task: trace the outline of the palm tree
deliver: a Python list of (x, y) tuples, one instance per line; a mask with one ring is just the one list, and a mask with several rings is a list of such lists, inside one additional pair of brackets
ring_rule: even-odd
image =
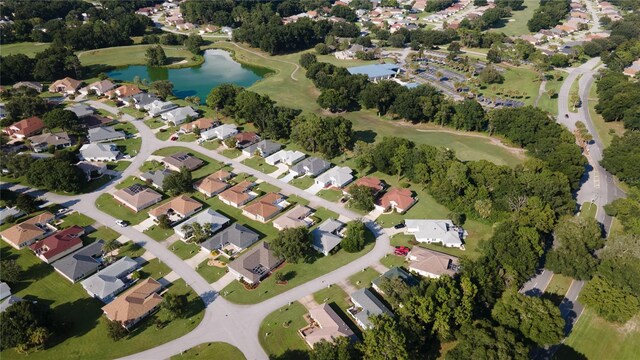
[(119, 247), (119, 243), (115, 240), (112, 239), (107, 241), (103, 244), (102, 249), (103, 253), (107, 254), (110, 256), (111, 253)]

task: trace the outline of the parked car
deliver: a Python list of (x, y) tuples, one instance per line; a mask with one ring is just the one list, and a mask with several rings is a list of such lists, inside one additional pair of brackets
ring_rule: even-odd
[(408, 247), (404, 246), (397, 246), (394, 251), (394, 254), (400, 256), (405, 256), (409, 253), (410, 249)]
[(116, 220), (116, 224), (121, 227), (127, 227), (128, 225), (128, 223), (124, 220)]
[(176, 136), (172, 136), (170, 139), (170, 141), (177, 141), (178, 137)]
[(394, 229), (400, 229), (405, 227), (405, 226), (404, 222), (400, 223), (399, 223), (395, 225), (394, 224)]

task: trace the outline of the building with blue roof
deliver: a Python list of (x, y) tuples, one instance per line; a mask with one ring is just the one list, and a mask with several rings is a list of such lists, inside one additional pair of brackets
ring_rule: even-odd
[(350, 74), (357, 75), (361, 74), (363, 75), (367, 75), (370, 81), (376, 81), (384, 79), (390, 79), (396, 76), (401, 68), (395, 64), (372, 64), (368, 65), (346, 68)]

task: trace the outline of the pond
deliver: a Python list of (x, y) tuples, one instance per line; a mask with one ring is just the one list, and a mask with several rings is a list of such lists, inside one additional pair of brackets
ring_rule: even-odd
[(117, 69), (108, 73), (109, 77), (116, 80), (131, 81), (136, 77), (149, 82), (160, 80), (170, 80), (174, 86), (174, 94), (181, 99), (190, 96), (199, 96), (203, 104), (211, 89), (225, 83), (232, 83), (239, 86), (248, 87), (264, 77), (267, 73), (271, 72), (269, 69), (249, 66), (236, 62), (227, 51), (212, 49), (204, 51), (204, 63), (199, 66), (176, 69), (149, 67), (145, 65), (133, 65)]

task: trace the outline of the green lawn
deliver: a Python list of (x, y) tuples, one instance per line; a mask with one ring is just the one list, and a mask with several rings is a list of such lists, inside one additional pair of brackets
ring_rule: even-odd
[(276, 284), (274, 275), (263, 280), (261, 284), (254, 290), (246, 290), (240, 282), (236, 281), (233, 282), (223, 289), (223, 294), (226, 293), (225, 298), (230, 301), (241, 304), (252, 304), (257, 303), (284, 292), (317, 277), (327, 273), (344, 265), (360, 257), (370, 251), (373, 247), (375, 239), (368, 232), (368, 243), (362, 251), (355, 253), (348, 253), (341, 249), (335, 253), (328, 256), (324, 256), (317, 254), (313, 254), (316, 256), (311, 263), (301, 263), (297, 264), (287, 263), (279, 270), (288, 278), (288, 284), (284, 285), (280, 285)]
[(226, 267), (222, 268), (217, 267), (208, 265), (209, 258), (198, 265), (198, 267), (196, 270), (207, 282), (211, 283), (215, 282), (225, 275), (227, 271)]
[(554, 274), (550, 282), (545, 291), (543, 297), (547, 298), (552, 301), (557, 305), (561, 303), (573, 281), (574, 280), (570, 277), (559, 274)]
[[(152, 45), (134, 45), (132, 46), (124, 46), (84, 51), (78, 53), (78, 57), (83, 66), (100, 65), (105, 65), (117, 67), (129, 65), (146, 65), (145, 50)], [(193, 54), (188, 51), (183, 47), (162, 46), (171, 64), (184, 60), (188, 61), (180, 66), (183, 67), (188, 67), (196, 64), (200, 61), (192, 61)]]
[(590, 88), (588, 103), (589, 113), (595, 128), (605, 148), (609, 146), (615, 134), (621, 136), (625, 131), (623, 123), (619, 121), (609, 122), (605, 122), (601, 115), (595, 111), (595, 107), (598, 103), (598, 97), (595, 84)]
[(119, 112), (120, 111), (133, 117), (137, 119), (141, 119), (145, 117), (146, 113), (132, 107), (127, 107), (126, 106), (119, 108)]
[(142, 172), (154, 171), (163, 170), (165, 167), (159, 162), (155, 160), (150, 160), (152, 161), (145, 161), (141, 167), (138, 169)]
[(199, 137), (192, 133), (187, 133), (189, 134), (180, 134), (178, 138), (179, 141), (184, 142), (193, 142)]
[(131, 258), (139, 257), (140, 256), (145, 252), (144, 248), (143, 248), (137, 244), (131, 241), (128, 242), (118, 249), (118, 254), (121, 256), (127, 256)]
[[(628, 360), (637, 359), (640, 352), (640, 326), (638, 326), (640, 320), (637, 316), (626, 325), (620, 325), (609, 322), (601, 318), (590, 308), (586, 308), (563, 345), (569, 346), (583, 355), (582, 359), (605, 359)], [(570, 356), (571, 352), (561, 348), (554, 357), (554, 359), (562, 360), (569, 359), (580, 359), (580, 357)]]
[(299, 177), (295, 178), (288, 183), (290, 184), (304, 190), (308, 188), (313, 185), (314, 181), (313, 177), (307, 176), (302, 176), (304, 177)]
[(224, 164), (202, 154), (198, 152), (194, 152), (187, 148), (176, 146), (170, 146), (158, 150), (153, 153), (153, 155), (163, 156), (167, 156), (172, 155), (179, 152), (184, 152), (196, 157), (203, 161), (204, 161), (205, 165), (191, 172), (194, 180), (204, 177), (217, 171), (221, 169), (224, 165)]
[(580, 215), (581, 217), (590, 218), (595, 218), (597, 211), (597, 205), (593, 203), (589, 202), (584, 202), (586, 203), (583, 203), (580, 209)]
[(533, 105), (539, 92), (540, 81), (537, 74), (532, 70), (522, 67), (515, 68), (509, 67), (502, 73), (504, 77), (504, 82), (501, 84), (488, 85), (485, 89), (481, 89), (480, 92), (483, 96), (490, 98), (497, 97), (504, 98), (508, 95), (514, 95), (513, 92), (517, 91), (519, 95), (516, 96), (516, 100), (524, 102), (527, 105)]
[(319, 291), (313, 294), (314, 299), (318, 304), (329, 303), (334, 303), (343, 310), (349, 307), (349, 296), (341, 287), (336, 285), (332, 285), (332, 286)]
[(242, 154), (241, 150), (235, 148), (233, 149), (226, 149), (221, 152), (222, 155), (230, 159), (234, 159), (238, 157)]
[(165, 123), (157, 118), (151, 118), (153, 119), (144, 120), (144, 124), (148, 126), (149, 128), (154, 129), (161, 127), (165, 125)]
[(316, 195), (328, 201), (334, 202), (338, 202), (343, 196), (343, 191), (331, 188), (329, 189), (324, 189), (318, 192)]
[(146, 185), (144, 181), (137, 177), (131, 176), (129, 176), (119, 183), (115, 185), (116, 190), (117, 189), (123, 189), (131, 186), (135, 184), (144, 185)]
[(131, 161), (119, 161), (117, 162), (113, 162), (107, 163), (107, 168), (115, 171), (122, 172), (128, 168), (131, 164)]
[(276, 186), (266, 182), (262, 182), (255, 187), (255, 189), (264, 193), (269, 193), (273, 192), (277, 193), (281, 191), (281, 189), (277, 187)]
[(141, 146), (142, 142), (142, 138), (129, 138), (129, 139), (113, 141), (113, 145), (114, 143), (122, 153), (127, 154), (131, 156), (135, 156), (139, 153)]
[(364, 288), (370, 287), (372, 281), (380, 276), (380, 273), (374, 269), (369, 267), (363, 270), (365, 271), (361, 271), (349, 277), (349, 282), (355, 287), (359, 289)]
[(387, 255), (379, 261), (385, 266), (389, 268), (396, 267), (400, 267), (404, 266), (405, 262), (404, 261), (404, 257), (400, 256), (397, 256), (393, 254), (387, 254)]
[(128, 135), (137, 134), (138, 132), (137, 128), (132, 124), (128, 122), (121, 122), (114, 126), (115, 131), (116, 130), (122, 131), (124, 132)]
[(144, 233), (153, 239), (157, 241), (163, 241), (167, 239), (169, 237), (174, 234), (174, 230), (172, 228), (166, 229), (161, 228), (160, 226), (154, 225), (144, 231)]
[(512, 11), (512, 16), (508, 18), (503, 27), (499, 27), (491, 30), (492, 31), (504, 33), (508, 36), (516, 36), (528, 34), (532, 34), (527, 27), (527, 23), (529, 19), (533, 16), (533, 14), (540, 4), (539, 1), (533, 0), (529, 0), (524, 2), (524, 10)]
[(171, 268), (169, 268), (166, 264), (162, 263), (158, 258), (154, 258), (144, 264), (144, 265), (140, 271), (143, 278), (150, 277), (157, 279), (162, 278), (171, 272)]
[[(553, 78), (547, 80), (545, 87), (545, 93), (541, 95), (538, 104), (538, 108), (548, 112), (556, 117), (558, 113), (558, 94), (567, 74), (559, 72), (555, 74), (559, 74), (563, 76), (561, 77), (554, 76)], [(549, 91), (554, 90), (556, 94), (552, 97), (549, 96)]]
[(86, 227), (95, 223), (95, 219), (78, 212), (74, 212), (67, 215), (63, 218), (63, 222), (60, 227), (63, 228), (67, 228), (76, 225), (83, 227)]
[(121, 236), (119, 233), (107, 226), (102, 226), (97, 229), (93, 232), (85, 236), (91, 242), (98, 240), (103, 240), (108, 241), (115, 240)]
[(46, 50), (50, 45), (50, 43), (21, 42), (20, 43), (6, 44), (0, 45), (0, 53), (4, 56), (19, 54), (23, 54), (28, 56), (34, 58), (37, 53)]
[(297, 331), (307, 325), (303, 317), (308, 312), (306, 308), (298, 302), (294, 302), (290, 306), (286, 306), (268, 315), (262, 322), (258, 333), (260, 344), (270, 357), (286, 360), (301, 360), (308, 358), (308, 348), (302, 338)]
[(275, 166), (267, 164), (263, 158), (258, 156), (253, 156), (253, 157), (243, 160), (242, 163), (252, 168), (267, 174), (271, 173), (279, 169)]
[(168, 141), (170, 137), (176, 133), (179, 129), (179, 127), (175, 126), (164, 129), (160, 129), (156, 134), (156, 137), (160, 140), (164, 141)]
[(200, 251), (200, 247), (198, 245), (191, 243), (186, 243), (182, 241), (177, 241), (170, 245), (169, 249), (179, 257), (184, 260), (191, 258), (197, 254)]
[(221, 145), (220, 141), (216, 141), (218, 140), (214, 141), (206, 141), (201, 143), (200, 145), (206, 149), (211, 150), (217, 150), (220, 146)]
[(305, 205), (305, 206), (310, 204), (309, 200), (306, 199), (298, 196), (296, 195), (290, 195), (287, 199), (288, 202), (292, 204), (296, 204)]
[(139, 223), (148, 218), (147, 211), (134, 212), (120, 203), (114, 199), (112, 195), (104, 193), (98, 197), (96, 201), (96, 205), (98, 209), (116, 218), (128, 221), (131, 225), (135, 225)]
[(186, 351), (180, 355), (176, 355), (171, 357), (172, 360), (192, 360), (205, 359), (228, 360), (241, 360), (246, 359), (241, 351), (235, 347), (227, 343), (221, 342), (214, 342), (199, 345)]
[(49, 347), (42, 351), (22, 355), (11, 349), (0, 352), (2, 359), (95, 359), (116, 358), (139, 352), (163, 344), (179, 337), (193, 330), (202, 319), (204, 306), (202, 302), (197, 296), (182, 280), (178, 280), (168, 291), (177, 294), (187, 294), (189, 303), (188, 318), (170, 321), (162, 330), (153, 325), (157, 318), (166, 320), (167, 314), (164, 309), (142, 321), (126, 338), (116, 343), (108, 337), (106, 324), (101, 309), (104, 304), (97, 300), (89, 297), (82, 287), (80, 283), (71, 284), (48, 265), (42, 262), (27, 249), (16, 251), (3, 242), (0, 246), (3, 259), (15, 259), (24, 270), (22, 277), (24, 281), (10, 285), (14, 294), (28, 300), (36, 300), (40, 303), (48, 305), (52, 310), (53, 323), (65, 325), (55, 329), (53, 338), (49, 340)]

